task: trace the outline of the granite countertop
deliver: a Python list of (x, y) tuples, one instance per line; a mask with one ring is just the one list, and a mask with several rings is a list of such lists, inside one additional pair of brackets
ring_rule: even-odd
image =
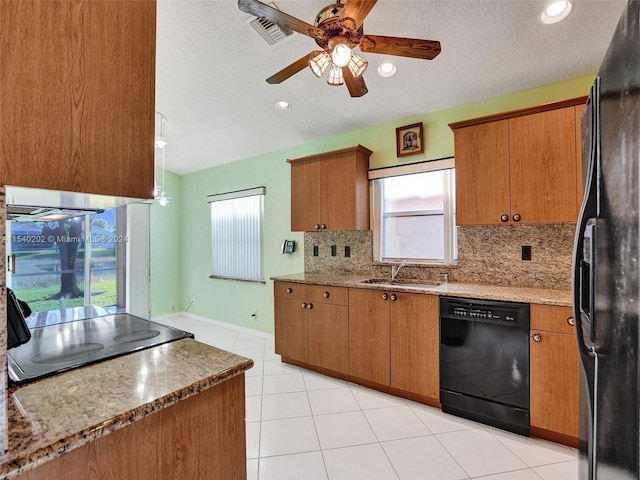
[(0, 399), (2, 410), (6, 415), (0, 427), (0, 478), (12, 478), (23, 470), (32, 468), (169, 406), (244, 372), (253, 366), (253, 360), (189, 339), (183, 339), (63, 373), (34, 383), (8, 390), (6, 396)]
[(441, 295), (492, 300), (497, 300), (530, 303), (563, 306), (572, 306), (572, 292), (568, 290), (544, 289), (488, 285), (452, 282), (430, 287), (420, 287), (400, 284), (396, 285), (363, 283), (361, 282), (372, 277), (360, 275), (343, 275), (312, 273), (299, 273), (288, 275), (272, 277), (272, 280), (321, 285), (381, 290), (436, 295)]

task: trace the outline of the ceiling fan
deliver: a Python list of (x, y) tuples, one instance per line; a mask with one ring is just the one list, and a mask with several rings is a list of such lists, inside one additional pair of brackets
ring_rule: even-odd
[(344, 4), (339, 0), (319, 11), (314, 26), (257, 0), (238, 0), (239, 10), (313, 38), (321, 50), (315, 50), (294, 62), (267, 79), (269, 84), (278, 84), (309, 66), (314, 74), (320, 78), (329, 68), (328, 84), (333, 85), (346, 85), (352, 97), (361, 97), (368, 91), (362, 75), (369, 63), (351, 51), (357, 46), (363, 52), (400, 56), (431, 60), (440, 53), (441, 47), (438, 41), (364, 34), (362, 22), (378, 0), (345, 0)]

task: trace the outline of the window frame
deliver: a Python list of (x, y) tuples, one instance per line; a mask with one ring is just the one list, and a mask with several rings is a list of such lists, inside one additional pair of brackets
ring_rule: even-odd
[(252, 188), (224, 193), (208, 195), (206, 200), (212, 205), (217, 202), (240, 199), (257, 196), (260, 197), (258, 235), (258, 248), (257, 253), (259, 265), (257, 265), (259, 273), (259, 278), (249, 278), (241, 276), (236, 270), (230, 275), (215, 274), (214, 261), (214, 247), (215, 247), (213, 235), (213, 211), (211, 205), (209, 210), (210, 230), (210, 248), (211, 256), (210, 260), (211, 274), (208, 278), (227, 280), (232, 280), (245, 282), (266, 284), (264, 277), (264, 198), (266, 194), (266, 186)]
[[(374, 261), (384, 263), (394, 263), (405, 260), (411, 263), (430, 265), (457, 265), (457, 236), (455, 222), (455, 163), (453, 157), (449, 158), (403, 165), (372, 170), (369, 171), (370, 188), (372, 201), (373, 253)], [(399, 258), (382, 256), (384, 217), (415, 217), (429, 215), (444, 215), (444, 259), (415, 258), (407, 257)], [(424, 173), (443, 170), (443, 200), (444, 206), (442, 210), (408, 210), (384, 214), (383, 201), (384, 189), (382, 179)]]

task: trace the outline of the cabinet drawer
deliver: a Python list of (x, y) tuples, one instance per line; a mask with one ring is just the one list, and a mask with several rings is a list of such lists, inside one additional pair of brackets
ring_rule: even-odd
[(274, 296), (300, 300), (307, 301), (307, 285), (298, 283), (288, 282), (280, 282), (276, 281), (274, 284)]
[(564, 307), (549, 305), (545, 305), (531, 304), (530, 309), (530, 329), (546, 331), (569, 334), (575, 334), (575, 327), (570, 323), (574, 323), (573, 309), (570, 307)]
[(308, 302), (325, 303), (339, 305), (348, 305), (348, 289), (343, 287), (337, 287), (317, 285), (308, 285)]

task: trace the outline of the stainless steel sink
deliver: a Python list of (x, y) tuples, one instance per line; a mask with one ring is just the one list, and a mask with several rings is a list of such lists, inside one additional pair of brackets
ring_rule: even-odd
[(397, 286), (401, 286), (419, 288), (432, 288), (437, 287), (442, 284), (439, 282), (422, 281), (414, 279), (398, 279), (394, 280), (375, 278), (360, 281), (359, 283), (372, 284), (382, 285)]

